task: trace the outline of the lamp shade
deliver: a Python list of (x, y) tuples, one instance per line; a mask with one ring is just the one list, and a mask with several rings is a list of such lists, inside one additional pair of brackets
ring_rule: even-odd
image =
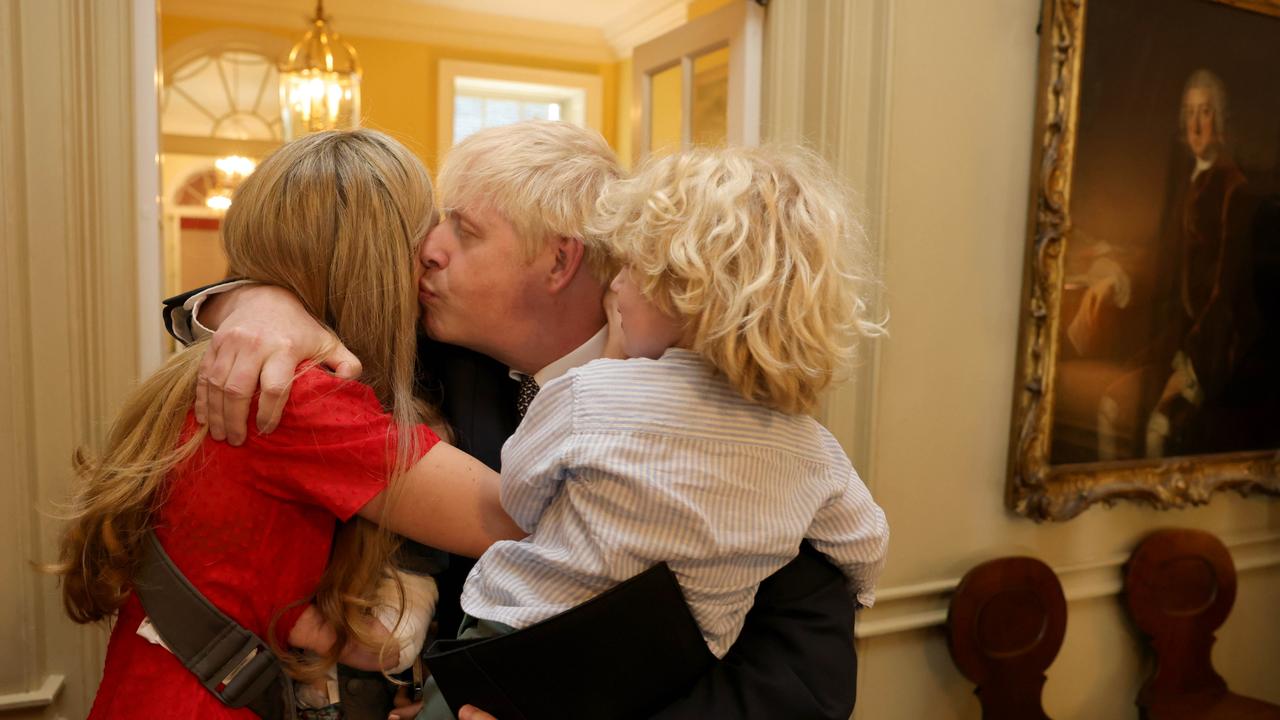
[(360, 85), (362, 73), (355, 49), (330, 28), (321, 2), (317, 3), (316, 13), (309, 30), (292, 49), (279, 74), (283, 134), (287, 141), (313, 132), (335, 129), (353, 129), (360, 125)]

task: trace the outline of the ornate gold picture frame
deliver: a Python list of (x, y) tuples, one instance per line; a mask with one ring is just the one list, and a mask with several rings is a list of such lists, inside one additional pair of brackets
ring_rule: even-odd
[(1276, 316), (1280, 277), (1280, 98), (1274, 78), (1280, 63), (1280, 0), (1043, 0), (1028, 235), (1006, 501), (1011, 510), (1037, 520), (1068, 520), (1095, 503), (1135, 500), (1163, 509), (1206, 503), (1218, 489), (1280, 496), (1280, 318)]

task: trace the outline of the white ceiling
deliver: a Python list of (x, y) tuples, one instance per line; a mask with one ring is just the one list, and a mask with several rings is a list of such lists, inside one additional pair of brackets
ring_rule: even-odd
[(669, 0), (410, 0), (424, 6), (442, 6), (460, 10), (604, 29), (631, 18), (639, 18), (659, 11), (671, 4)]

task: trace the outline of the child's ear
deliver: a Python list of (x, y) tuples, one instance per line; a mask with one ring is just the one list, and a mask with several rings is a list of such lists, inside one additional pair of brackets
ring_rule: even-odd
[(548, 278), (549, 287), (553, 293), (561, 290), (573, 280), (582, 264), (585, 252), (584, 244), (581, 238), (564, 236), (553, 237), (554, 255), (553, 262)]

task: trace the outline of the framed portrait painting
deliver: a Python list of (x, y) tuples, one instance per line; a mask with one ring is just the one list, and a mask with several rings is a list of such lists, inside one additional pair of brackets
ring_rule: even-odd
[(1165, 508), (1204, 503), (1218, 489), (1280, 495), (1280, 0), (1045, 0), (1042, 13), (1039, 85), (1007, 502), (1017, 512), (1039, 520), (1066, 520), (1095, 503), (1129, 498)]

